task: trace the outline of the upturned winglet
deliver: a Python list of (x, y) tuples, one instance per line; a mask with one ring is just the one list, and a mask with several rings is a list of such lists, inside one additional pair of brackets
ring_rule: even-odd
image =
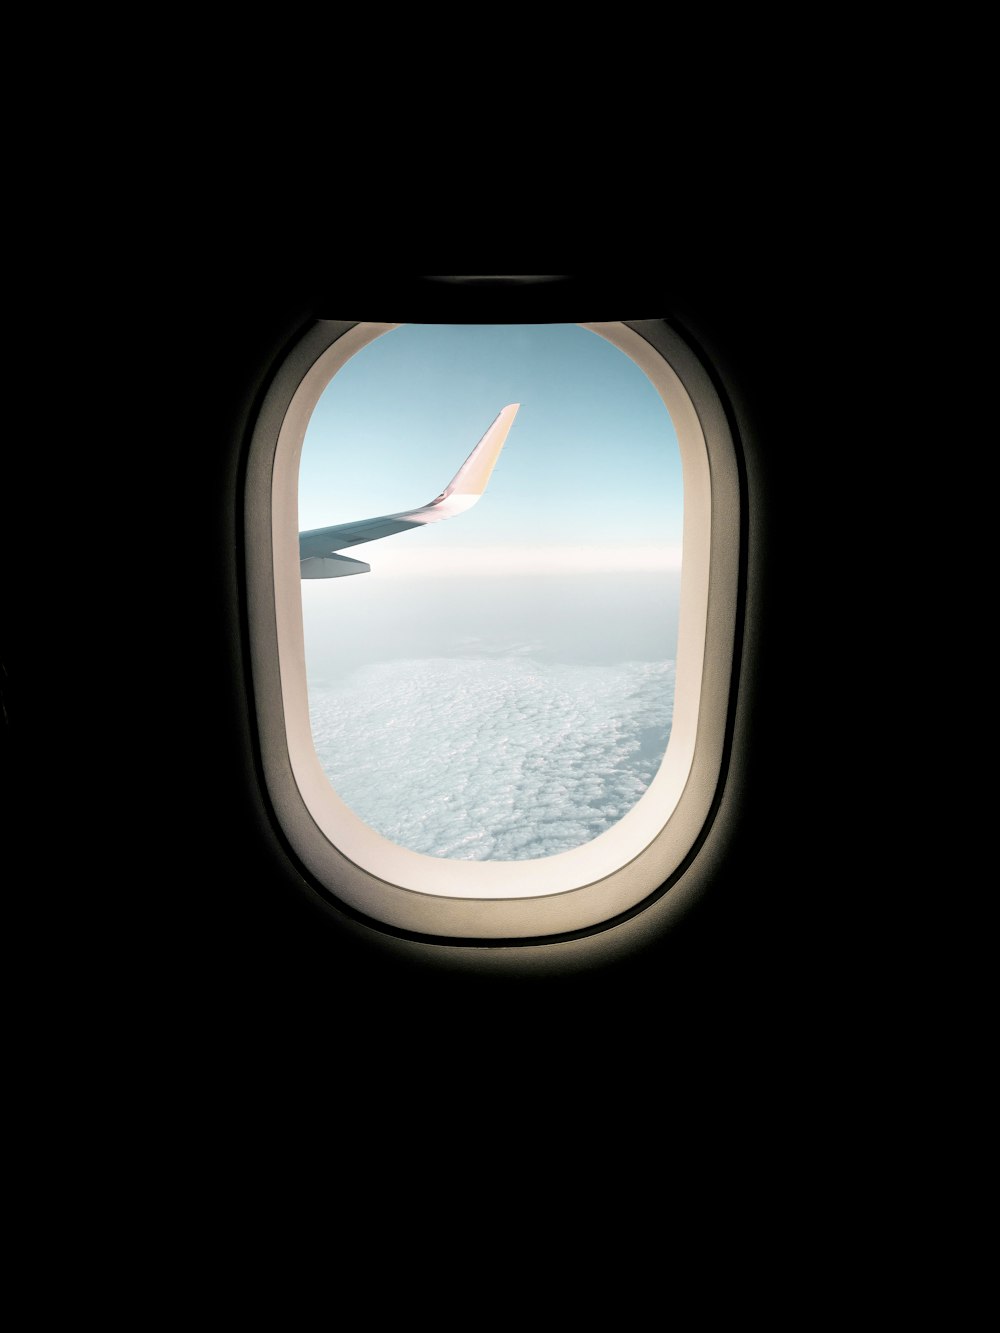
[(362, 562), (334, 557), (334, 553), (349, 547), (455, 516), (470, 509), (485, 491), (520, 404), (512, 403), (503, 408), (443, 492), (432, 501), (414, 510), (312, 530), (300, 533), (300, 570), (302, 578), (327, 578), (367, 572), (370, 567)]

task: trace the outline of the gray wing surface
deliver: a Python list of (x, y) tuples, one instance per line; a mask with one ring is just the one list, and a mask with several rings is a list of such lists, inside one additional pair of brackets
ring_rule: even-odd
[(370, 566), (360, 561), (337, 555), (343, 549), (452, 517), (466, 511), (476, 503), (485, 490), (520, 404), (514, 403), (503, 408), (446, 488), (434, 501), (413, 510), (299, 532), (300, 568), (302, 578), (328, 578), (370, 571)]

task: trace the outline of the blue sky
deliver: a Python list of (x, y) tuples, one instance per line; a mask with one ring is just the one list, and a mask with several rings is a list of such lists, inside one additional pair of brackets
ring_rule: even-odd
[(660, 568), (677, 563), (682, 534), (682, 482), (676, 434), (666, 407), (644, 373), (622, 351), (592, 331), (573, 325), (403, 325), (376, 339), (349, 361), (325, 389), (306, 431), (300, 472), (299, 527), (304, 530), (426, 505), (444, 488), (503, 406), (518, 401), (521, 405), (484, 497), (468, 512), (440, 523), (353, 548), (346, 554), (370, 562), (373, 572), (350, 582), (413, 573), (530, 572), (544, 547), (552, 568)]

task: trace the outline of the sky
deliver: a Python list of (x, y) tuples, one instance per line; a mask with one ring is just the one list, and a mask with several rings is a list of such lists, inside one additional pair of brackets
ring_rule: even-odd
[[(652, 383), (626, 354), (593, 331), (571, 325), (402, 325), (359, 351), (334, 377), (320, 399), (307, 428), (300, 467), (299, 527), (303, 530), (405, 510), (430, 502), (442, 491), (500, 411), (509, 402), (521, 405), (484, 496), (467, 515), (353, 548), (349, 553), (389, 578), (419, 566), (425, 574), (530, 573), (535, 549), (544, 549), (548, 567), (639, 569), (677, 565), (683, 524), (680, 457), (673, 422)], [(468, 550), (471, 557), (449, 565), (446, 552)]]
[(571, 325), (403, 325), (379, 337), (349, 360), (327, 385), (306, 428), (300, 469), (299, 526), (302, 530), (407, 510), (429, 502), (443, 490), (505, 404), (521, 403), (485, 493), (466, 514), (347, 549), (346, 555), (371, 564), (371, 573), (302, 582), (308, 676), (318, 683), (365, 663), (410, 657), (529, 652), (565, 661), (662, 660), (674, 657), (682, 522), (681, 464), (673, 421), (651, 382), (626, 354), (596, 333)]

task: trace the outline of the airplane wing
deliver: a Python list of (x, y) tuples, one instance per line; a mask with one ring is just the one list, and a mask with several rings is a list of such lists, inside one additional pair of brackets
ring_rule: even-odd
[(413, 510), (300, 532), (300, 569), (302, 578), (329, 578), (370, 571), (369, 564), (336, 554), (345, 548), (458, 515), (472, 507), (484, 492), (520, 404), (514, 403), (504, 407), (443, 492), (428, 504)]

